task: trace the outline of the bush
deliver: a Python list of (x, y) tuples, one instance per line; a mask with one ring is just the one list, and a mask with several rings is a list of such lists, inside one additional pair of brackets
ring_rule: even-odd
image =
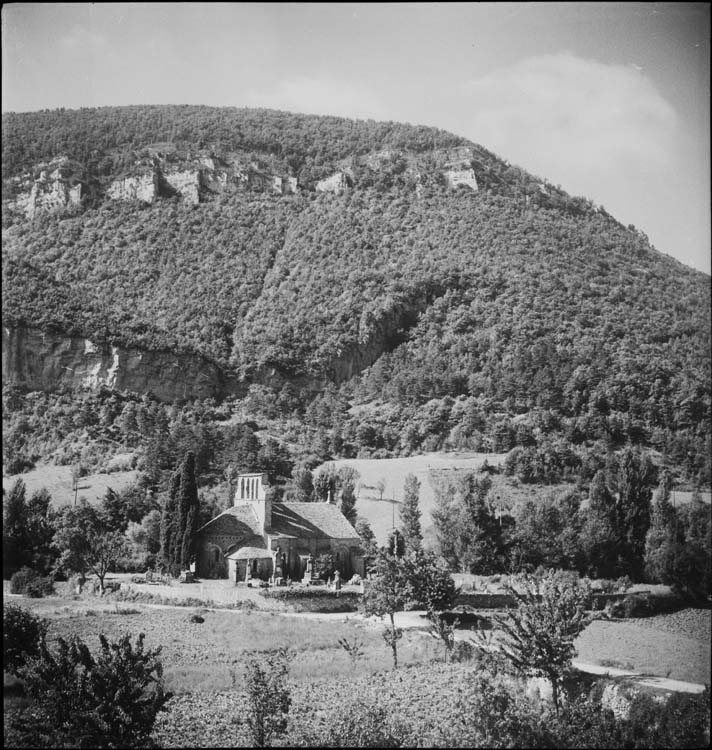
[(676, 748), (709, 747), (710, 741), (710, 691), (708, 686), (701, 695), (689, 695), (674, 693), (661, 703), (649, 695), (641, 693), (635, 696), (631, 703), (627, 720), (624, 726), (626, 733), (627, 747), (642, 748)]
[(12, 575), (11, 579), (10, 588), (12, 594), (21, 594), (29, 597), (36, 598), (50, 595), (54, 593), (54, 580), (50, 577), (43, 577), (36, 571), (28, 567), (24, 567)]
[(433, 744), (444, 747), (543, 747), (550, 746), (547, 741), (548, 735), (539, 705), (527, 698), (522, 686), (507, 678), (485, 673), (474, 674), (463, 684), (458, 692), (456, 718), (447, 725), (435, 727), (437, 735), (427, 739)]
[(371, 700), (357, 699), (346, 708), (340, 707), (331, 710), (319, 729), (304, 731), (303, 735), (294, 739), (298, 747), (360, 747), (393, 748), (405, 746), (404, 740), (408, 733), (407, 728), (397, 721), (386, 707)]
[(78, 637), (68, 642), (58, 637), (54, 653), (42, 641), (39, 655), (19, 670), (19, 677), (24, 680), (28, 695), (34, 699), (34, 704), (12, 714), (9, 721), (13, 744), (38, 747), (136, 747), (149, 739), (156, 716), (171, 696), (163, 690), (162, 665), (157, 659), (161, 649), (143, 651), (144, 634), (140, 634), (134, 647), (128, 634), (111, 644), (102, 633), (100, 637), (101, 649), (95, 657)]
[(288, 713), (291, 705), (291, 694), (286, 682), (291, 657), (286, 649), (278, 649), (272, 652), (248, 657), (245, 669), (245, 677), (248, 708), (246, 722), (256, 747), (265, 747), (271, 738), (283, 735), (287, 728)]
[(51, 577), (44, 577), (38, 576), (38, 577), (28, 582), (25, 587), (24, 595), (30, 598), (41, 598), (45, 596), (50, 596), (55, 593), (54, 582)]
[(38, 656), (40, 652), (40, 644), (45, 638), (48, 626), (48, 621), (17, 605), (6, 604), (3, 611), (3, 657), (4, 668), (13, 674), (17, 674), (18, 669), (24, 665), (28, 659)]
[(608, 609), (611, 616), (618, 618), (645, 617), (651, 615), (651, 608), (649, 599), (646, 595), (640, 594), (629, 594), (621, 600), (610, 602)]
[(590, 697), (584, 696), (565, 704), (559, 714), (550, 717), (549, 730), (556, 739), (552, 746), (578, 748), (602, 748), (629, 747), (623, 743), (621, 722), (617, 720), (613, 711), (603, 706), (599, 697)]

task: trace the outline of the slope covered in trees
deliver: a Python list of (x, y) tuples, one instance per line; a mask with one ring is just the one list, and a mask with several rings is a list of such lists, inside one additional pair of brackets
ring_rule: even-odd
[[(655, 251), (641, 232), (623, 226), (601, 209), (507, 163), (480, 146), (443, 131), (394, 123), (363, 122), (269, 111), (181, 107), (131, 107), (3, 115), (3, 189), (6, 199), (15, 196), (21, 173), (36, 176), (43, 162), (66, 155), (78, 180), (91, 187), (81, 205), (24, 218), (3, 214), (3, 317), (7, 326), (24, 325), (137, 347), (201, 354), (253, 386), (247, 402), (270, 418), (297, 414), (316, 455), (352, 455), (359, 451), (398, 453), (445, 447), (521, 451), (511, 459), (511, 471), (528, 481), (579, 470), (590, 479), (601, 464), (588, 463), (584, 448), (614, 449), (628, 442), (655, 448), (685, 468), (687, 476), (709, 482), (710, 359), (709, 278)], [(111, 201), (104, 192), (111, 181), (133, 174), (147, 152), (171, 155), (175, 168), (195, 162), (195, 155), (254, 164), (271, 174), (297, 177), (298, 193), (283, 196), (261, 186), (227, 186), (193, 204), (175, 196), (150, 203)], [(480, 190), (449, 187), (448, 168), (472, 169)], [(317, 192), (315, 182), (340, 170), (349, 176), (341, 193)], [(562, 445), (580, 452), (571, 462)]]

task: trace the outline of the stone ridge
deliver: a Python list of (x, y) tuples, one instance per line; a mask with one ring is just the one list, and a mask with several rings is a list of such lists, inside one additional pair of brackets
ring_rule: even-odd
[[(276, 173), (251, 161), (245, 164), (245, 155), (238, 153), (217, 154), (211, 153), (196, 153), (178, 157), (171, 143), (144, 148), (128, 172), (101, 187), (98, 179), (87, 174), (83, 167), (60, 156), (47, 163), (36, 165), (32, 172), (10, 178), (9, 188), (14, 197), (3, 199), (4, 208), (31, 219), (37, 212), (52, 211), (80, 204), (85, 194), (101, 195), (110, 200), (152, 203), (163, 197), (177, 196), (191, 204), (197, 204), (231, 186), (243, 189), (258, 189), (281, 195), (295, 194), (301, 189), (296, 176)], [(410, 172), (420, 185), (419, 153), (385, 149), (358, 157), (349, 157), (338, 162), (334, 174), (317, 182), (314, 188), (317, 193), (339, 194), (358, 185), (353, 168), (358, 162), (377, 172), (390, 160), (400, 157), (404, 159)], [(473, 164), (474, 152), (473, 147), (461, 146), (447, 149), (436, 149), (431, 152), (433, 166), (444, 176), (449, 188), (465, 185), (477, 192), (478, 186)]]

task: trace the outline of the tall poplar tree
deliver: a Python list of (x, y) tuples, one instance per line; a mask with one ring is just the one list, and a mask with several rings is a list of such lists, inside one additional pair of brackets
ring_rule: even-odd
[(419, 497), (420, 483), (414, 474), (408, 474), (405, 480), (403, 504), (399, 510), (401, 526), (401, 530), (405, 540), (406, 548), (409, 551), (414, 551), (420, 549), (422, 545), (422, 533), (420, 520), (421, 514), (419, 507)]
[(617, 481), (618, 496), (617, 507), (617, 525), (621, 538), (621, 556), (628, 570), (624, 571), (636, 580), (642, 580), (644, 565), (646, 535), (650, 527), (652, 486), (654, 479), (654, 469), (648, 457), (627, 448), (620, 460)]

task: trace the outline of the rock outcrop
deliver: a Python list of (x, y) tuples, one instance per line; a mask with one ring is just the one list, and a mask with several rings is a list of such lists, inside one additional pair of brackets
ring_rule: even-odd
[(460, 185), (464, 185), (470, 188), (474, 191), (478, 191), (478, 186), (474, 170), (470, 169), (463, 169), (459, 170), (448, 170), (444, 173), (449, 187), (454, 188), (458, 187)]
[(164, 179), (168, 186), (185, 200), (192, 204), (198, 204), (200, 200), (200, 196), (202, 184), (201, 179), (201, 172), (197, 170), (184, 170), (164, 173)]
[(148, 203), (153, 203), (158, 195), (158, 178), (155, 172), (147, 174), (128, 177), (114, 181), (109, 186), (106, 193), (107, 197), (114, 200), (129, 201), (139, 200)]
[(316, 183), (316, 192), (330, 192), (338, 195), (347, 189), (353, 184), (351, 176), (345, 171), (340, 171)]
[(243, 389), (237, 381), (226, 377), (217, 365), (197, 355), (185, 355), (164, 351), (151, 351), (95, 343), (87, 339), (25, 327), (3, 328), (2, 345), (2, 379), (4, 384), (13, 384), (35, 390), (52, 390), (62, 387), (81, 389), (97, 389), (103, 386), (122, 391), (149, 392), (161, 400), (220, 398), (229, 393), (238, 393)]
[(34, 180), (31, 173), (15, 177), (12, 182), (18, 190), (14, 198), (5, 203), (12, 210), (17, 210), (25, 214), (28, 218), (32, 218), (37, 212), (55, 210), (80, 203), (82, 196), (82, 184), (78, 181), (67, 157), (59, 157), (46, 164), (36, 165), (40, 175)]

